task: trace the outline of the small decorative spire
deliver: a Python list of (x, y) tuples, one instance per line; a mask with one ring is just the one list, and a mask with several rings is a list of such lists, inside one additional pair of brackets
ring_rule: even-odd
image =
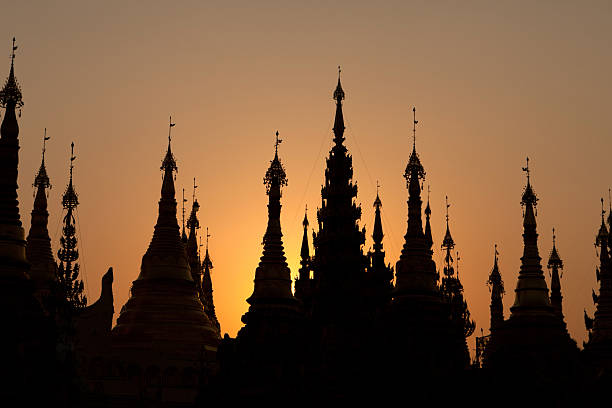
[(594, 244), (598, 247), (601, 247), (603, 243), (608, 241), (608, 230), (605, 224), (604, 215), (605, 217), (604, 201), (603, 197), (602, 199), (601, 197), (601, 224), (600, 229), (596, 238), (596, 243)]
[(530, 174), (529, 163), (529, 159), (527, 156), (526, 161), (526, 166), (521, 169), (526, 173), (527, 177), (527, 184), (524, 190), (522, 197), (521, 205), (526, 206), (529, 204), (533, 205), (534, 209), (537, 205), (538, 199), (530, 183)]
[(409, 184), (410, 179), (413, 175), (418, 179), (424, 180), (426, 174), (424, 169), (421, 163), (418, 155), (416, 151), (416, 125), (418, 122), (416, 119), (416, 109), (417, 108), (413, 107), (413, 150), (410, 156), (408, 165), (407, 165), (404, 176)]
[(278, 138), (279, 134), (277, 130), (276, 134), (275, 149), (275, 157), (271, 162), (270, 166), (267, 171), (264, 178), (264, 183), (266, 186), (266, 193), (270, 195), (272, 188), (278, 186), (280, 194), (280, 190), (283, 186), (287, 186), (288, 182), (284, 168), (278, 156), (278, 145), (283, 141)]
[(342, 67), (338, 66), (338, 81), (337, 86), (333, 94), (333, 99), (337, 101), (338, 103), (342, 103), (340, 102), (345, 99), (345, 94), (342, 88), (341, 83), (341, 68)]
[(448, 202), (448, 196), (445, 197), (446, 201), (446, 231), (441, 248), (447, 250), (447, 256), (448, 258), (450, 252), (449, 251), (453, 249), (455, 245), (454, 241), (451, 235), (449, 227), (449, 213), (448, 208), (449, 210), (450, 205)]
[(44, 128), (42, 155), (41, 165), (37, 174), (34, 181), (33, 186), (36, 187), (42, 186), (42, 188), (52, 188), (47, 173), (45, 163), (46, 141), (51, 138), (46, 136), (46, 128)]
[(562, 318), (563, 318), (562, 311), (562, 304), (561, 285), (560, 281), (561, 275), (559, 270), (563, 268), (563, 263), (556, 249), (556, 241), (555, 228), (553, 228), (553, 245), (547, 266), (550, 271), (551, 277), (551, 289), (550, 298), (551, 304), (555, 310), (556, 314)]
[(15, 51), (17, 50), (18, 46), (15, 45), (15, 37), (13, 37), (12, 51), (11, 58), (11, 66), (9, 75), (5, 83), (3, 88), (0, 92), (0, 107), (5, 108), (12, 102), (14, 108), (21, 108), (24, 104), (22, 99), (22, 95), (20, 87), (14, 73), (14, 69)]
[(505, 292), (504, 285), (498, 266), (498, 257), (499, 253), (497, 249), (497, 244), (495, 244), (494, 251), (494, 265), (487, 282), (491, 295), (490, 312), (490, 330), (492, 331), (503, 323), (504, 319), (503, 310), (503, 304), (502, 299)]
[[(301, 258), (300, 262), (302, 266), (300, 270), (304, 269), (307, 273), (309, 272), (308, 268), (308, 264), (310, 259), (309, 251), (308, 238), (308, 230), (309, 222), (307, 216), (307, 205), (305, 208), (305, 213), (304, 218), (302, 223), (303, 227), (303, 236), (300, 254)], [(301, 277), (304, 278), (309, 278), (307, 277)]]
[(74, 160), (77, 158), (74, 154), (74, 142), (72, 142), (71, 145), (70, 168), (69, 172), (70, 172), (69, 184), (63, 196), (62, 200), (62, 204), (65, 210), (69, 210), (72, 214), (72, 210), (78, 206), (78, 196), (73, 186), (73, 176)]
[(171, 115), (169, 121), (168, 145), (167, 151), (166, 155), (163, 160), (162, 165), (160, 168), (161, 170), (171, 172), (178, 170), (175, 159), (171, 151), (171, 130), (176, 124), (172, 122)]

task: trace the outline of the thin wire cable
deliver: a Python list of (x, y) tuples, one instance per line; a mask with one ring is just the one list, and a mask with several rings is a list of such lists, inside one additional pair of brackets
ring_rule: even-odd
[[(368, 168), (361, 150), (355, 133), (352, 129), (349, 123), (345, 119), (346, 126), (355, 142), (355, 145), (359, 154), (361, 161), (363, 164), (371, 186), (375, 188), (376, 184), (374, 182), (371, 174)], [(392, 229), (389, 224), (385, 221), (385, 228), (389, 230), (391, 249), (395, 254), (395, 246), (393, 243), (395, 240), (395, 235)], [(385, 217), (383, 214), (383, 220)]]
[[(321, 140), (318, 152), (313, 163), (310, 173), (299, 204), (296, 208), (296, 211), (293, 220), (293, 224), (295, 224), (298, 218), (305, 203), (305, 197), (308, 191), (309, 185), (315, 170), (319, 162), (322, 157), (322, 151), (325, 144), (325, 141), (329, 135), (326, 130), (322, 132)], [(331, 120), (327, 123), (326, 129), (330, 129)]]

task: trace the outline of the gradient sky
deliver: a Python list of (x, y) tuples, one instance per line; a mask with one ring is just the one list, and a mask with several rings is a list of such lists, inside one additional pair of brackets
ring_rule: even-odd
[(75, 184), (80, 200), (78, 215), (80, 261), (90, 303), (99, 297), (101, 277), (109, 266), (115, 267), (115, 318), (128, 297), (131, 283), (138, 276), (141, 258), (150, 242), (156, 218), (161, 182), (160, 164), (166, 147), (168, 115), (175, 121), (173, 149), (178, 163), (177, 191), (184, 187), (189, 198), (193, 176), (197, 178), (201, 226), (210, 228), (215, 305), (223, 331), (235, 336), (251, 290), (266, 224), (266, 197), (262, 179), (273, 154), (274, 132), (278, 129), (283, 140), (279, 152), (290, 181), (283, 195), (282, 223), (286, 253), (293, 276), (297, 275), (304, 205), (308, 204), (310, 221), (315, 220), (326, 157), (331, 147), (334, 106), (331, 96), (336, 83), (336, 66), (342, 65), (345, 92), (346, 144), (352, 156), (368, 240), (364, 249), (370, 248), (376, 180), (380, 181), (387, 260), (393, 264), (399, 259), (407, 217), (404, 171), (411, 148), (412, 106), (417, 105), (417, 146), (431, 189), (434, 258), (441, 267), (440, 243), (444, 232), (444, 195), (449, 195), (451, 227), (461, 257), (460, 274), (478, 333), (489, 326), (489, 293), (485, 283), (493, 264), (493, 243), (499, 244), (501, 273), (506, 284), (505, 313), (511, 307), (522, 253), (522, 224), (520, 200), (525, 178), (520, 169), (529, 155), (533, 184), (539, 198), (538, 223), (540, 253), (546, 262), (551, 246), (551, 227), (556, 226), (558, 250), (566, 265), (562, 281), (565, 317), (571, 334), (580, 346), (584, 337), (583, 308), (592, 313), (591, 289), (596, 286), (594, 238), (600, 223), (600, 197), (607, 197), (612, 149), (610, 110), (612, 55), (610, 51), (612, 3), (606, 1), (408, 2), (269, 2), (231, 1), (131, 2), (34, 1), (5, 4), (0, 13), (0, 74), (8, 74), (11, 37), (17, 36), (16, 74), (22, 86), (25, 104), (21, 118), (19, 190), (21, 215), (28, 232), (33, 198), (32, 182), (39, 165), (43, 128), (48, 128), (47, 170), (51, 178), (49, 231), (56, 251), (60, 237), (61, 197), (67, 182), (70, 141), (76, 142)]

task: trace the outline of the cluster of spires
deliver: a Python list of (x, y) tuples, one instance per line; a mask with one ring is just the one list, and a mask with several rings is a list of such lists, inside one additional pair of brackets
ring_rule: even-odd
[[(299, 281), (315, 279), (319, 289), (337, 284), (337, 277), (317, 277), (317, 273), (329, 272), (330, 259), (325, 259), (326, 251), (338, 243), (334, 235), (344, 227), (351, 234), (346, 241), (360, 248), (350, 256), (358, 273), (351, 279), (362, 280), (361, 271), (385, 272), (380, 281), (391, 283), (388, 272), (392, 269), (384, 264), (383, 237), (381, 214), (382, 202), (377, 188), (373, 237), (374, 245), (367, 262), (361, 251), (365, 233), (356, 225), (362, 210), (352, 201), (358, 192), (352, 181), (351, 159), (344, 145), (344, 122), (341, 105), (345, 97), (339, 78), (333, 96), (336, 101), (336, 115), (334, 125), (334, 146), (327, 162), (326, 182), (322, 190), (322, 205), (316, 214), (320, 232), (314, 235), (316, 253), (313, 259), (309, 255), (307, 213), (303, 221), (304, 232), (301, 251), (301, 264)], [(397, 279), (394, 294), (398, 301), (419, 295), (434, 298), (439, 295), (450, 305), (452, 319), (460, 322), (463, 337), (471, 336), (475, 327), (463, 296), (458, 267), (459, 255), (453, 258), (455, 243), (449, 228), (448, 198), (446, 205), (446, 232), (440, 248), (445, 252), (442, 282), (438, 287), (439, 275), (431, 258), (433, 241), (431, 235), (429, 195), (425, 210), (426, 226), (422, 225), (421, 200), (425, 171), (416, 150), (416, 109), (413, 107), (413, 149), (404, 175), (409, 192), (408, 207), (408, 225), (401, 257), (397, 265)], [(183, 211), (183, 239), (179, 236), (173, 175), (178, 169), (171, 148), (171, 130), (174, 125), (170, 119), (167, 151), (161, 166), (163, 177), (158, 219), (152, 241), (144, 257), (140, 279), (168, 277), (167, 271), (152, 262), (153, 257), (170, 254), (186, 254), (190, 266), (183, 268), (180, 278), (193, 281), (206, 314), (219, 334), (219, 324), (214, 311), (210, 275), (212, 264), (208, 249), (208, 228), (206, 234), (206, 251), (203, 261), (200, 255), (197, 232), (200, 227), (197, 215), (200, 206), (195, 193), (197, 186), (194, 179), (191, 213), (185, 224)], [(538, 252), (536, 222), (538, 199), (531, 184), (528, 158), (525, 170), (527, 181), (521, 201), (524, 212), (523, 226), (524, 251), (510, 321), (539, 314), (543, 316), (553, 315), (563, 322), (561, 286), (563, 264), (556, 247), (556, 234), (553, 228), (553, 245), (547, 265), (550, 270), (551, 290), (549, 294)], [(263, 179), (268, 197), (268, 224), (264, 238), (264, 251), (256, 273), (254, 293), (249, 300), (254, 312), (259, 307), (267, 308), (271, 301), (286, 300), (289, 309), (293, 309), (290, 278), (283, 247), (280, 219), (282, 188), (288, 184), (285, 170), (278, 156), (278, 146), (282, 141), (276, 131), (275, 155)], [(592, 295), (597, 308), (594, 319), (584, 316), (590, 336), (584, 350), (590, 350), (600, 343), (612, 341), (612, 266), (610, 233), (606, 225), (602, 199), (601, 225), (595, 244), (599, 249), (600, 265), (596, 274), (600, 287), (599, 295)], [(48, 219), (46, 189), (52, 187), (45, 167), (46, 135), (45, 130), (41, 165), (34, 182), (36, 194), (27, 249), (29, 255), (48, 262), (37, 270), (47, 274), (54, 269), (47, 229)], [(69, 182), (62, 199), (65, 215), (57, 275), (76, 278), (78, 274), (78, 255), (74, 212), (79, 204), (73, 180), (74, 142), (71, 146)], [(0, 105), (7, 109), (2, 126), (2, 144), (17, 146), (18, 127), (15, 117), (15, 108), (23, 106), (21, 91), (14, 74), (14, 40), (10, 74), (0, 94)], [(495, 245), (494, 265), (488, 281), (491, 293), (491, 333), (504, 326), (503, 306), (504, 284), (499, 271), (497, 245)], [(21, 226), (15, 193), (8, 187), (16, 186), (16, 166), (1, 182), (0, 216), (3, 223)], [(338, 197), (350, 198), (345, 204), (350, 210), (350, 225), (335, 225), (335, 214)], [(82, 283), (77, 281), (74, 302), (86, 306), (86, 298), (77, 296), (82, 290)], [(16, 153), (3, 163), (16, 164)], [(612, 228), (612, 202), (607, 223)]]

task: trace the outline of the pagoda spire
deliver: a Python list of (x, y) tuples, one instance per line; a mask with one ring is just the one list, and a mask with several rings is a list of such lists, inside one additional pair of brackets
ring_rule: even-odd
[(413, 147), (404, 175), (409, 193), (408, 206), (408, 224), (401, 255), (396, 267), (396, 298), (401, 298), (403, 294), (416, 293), (427, 293), (432, 296), (437, 297), (439, 293), (437, 282), (438, 276), (432, 256), (431, 246), (423, 230), (422, 217), (422, 211), (421, 188), (426, 174), (416, 151), (416, 126), (418, 122), (416, 118), (416, 108), (413, 108)]
[(511, 316), (528, 314), (548, 313), (552, 312), (552, 310), (548, 294), (548, 290), (541, 265), (537, 242), (538, 234), (537, 235), (536, 208), (538, 199), (530, 183), (530, 175), (529, 160), (527, 157), (526, 161), (527, 165), (523, 169), (527, 177), (527, 184), (523, 192), (521, 204), (524, 209), (523, 233), (524, 249), (523, 255), (521, 258), (521, 266), (516, 289), (515, 291), (516, 295), (514, 304), (511, 308)]
[(551, 304), (555, 310), (555, 313), (563, 320), (562, 305), (562, 299), (560, 277), (561, 277), (559, 271), (563, 269), (563, 263), (558, 253), (556, 246), (556, 239), (555, 230), (553, 227), (553, 246), (549, 258), (547, 266), (551, 274), (551, 294), (550, 296)]
[(76, 158), (74, 154), (74, 142), (71, 142), (71, 150), (69, 172), (69, 182), (62, 198), (62, 204), (66, 214), (63, 219), (63, 235), (60, 240), (61, 247), (58, 251), (58, 257), (60, 261), (57, 276), (60, 289), (65, 300), (75, 309), (83, 309), (87, 304), (87, 298), (82, 293), (84, 288), (83, 281), (79, 277), (80, 264), (76, 263), (79, 257), (79, 253), (77, 248), (76, 227), (76, 220), (74, 214), (79, 203), (77, 194), (73, 184), (73, 176), (74, 162)]
[(345, 139), (343, 135), (344, 135), (345, 126), (343, 116), (342, 106), (342, 102), (345, 98), (345, 94), (342, 88), (341, 83), (341, 68), (342, 67), (338, 66), (338, 82), (335, 90), (333, 94), (333, 98), (336, 102), (336, 111), (333, 130), (335, 136), (334, 141), (338, 147), (342, 144)]
[(444, 298), (451, 305), (451, 318), (456, 327), (458, 328), (463, 336), (468, 337), (473, 334), (475, 327), (475, 322), (471, 319), (467, 304), (463, 296), (463, 287), (460, 281), (458, 268), (459, 266), (459, 254), (457, 251), (457, 269), (455, 274), (454, 260), (452, 256), (452, 251), (455, 247), (455, 243), (450, 232), (449, 223), (449, 211), (450, 205), (448, 202), (448, 196), (446, 196), (446, 232), (440, 248), (445, 252), (444, 263), (442, 282), (440, 290)]
[(430, 222), (431, 213), (430, 202), (430, 187), (428, 184), (427, 205), (424, 212), (425, 212), (426, 219), (425, 234), (426, 241), (429, 248), (431, 249), (433, 242), (431, 227)]
[(336, 102), (336, 110), (333, 130), (335, 143), (332, 147), (326, 160), (325, 179), (321, 191), (321, 206), (316, 213), (316, 220), (319, 227), (318, 232), (313, 235), (314, 253), (312, 268), (317, 293), (314, 297), (313, 310), (316, 319), (326, 324), (337, 319), (348, 310), (355, 311), (358, 306), (354, 304), (361, 290), (368, 259), (364, 256), (362, 247), (365, 242), (365, 230), (361, 229), (358, 224), (361, 217), (361, 208), (355, 201), (357, 194), (357, 186), (353, 179), (352, 158), (343, 142), (345, 129), (342, 106), (345, 95), (339, 76), (337, 85), (332, 97)]
[(504, 320), (503, 303), (502, 299), (505, 292), (504, 287), (504, 283), (501, 276), (498, 265), (498, 257), (499, 253), (497, 248), (497, 244), (495, 244), (494, 255), (494, 265), (487, 282), (491, 295), (490, 312), (490, 330), (491, 332), (496, 329), (502, 324)]
[(177, 219), (177, 203), (175, 197), (174, 172), (178, 170), (171, 146), (171, 130), (175, 126), (170, 117), (167, 150), (160, 169), (163, 173), (163, 177), (157, 222), (154, 229), (153, 237), (147, 250), (142, 259), (141, 270), (138, 279), (156, 279), (161, 278), (180, 279), (192, 281), (191, 273), (186, 254), (184, 244), (182, 243)]
[(205, 255), (202, 264), (202, 287), (204, 311), (218, 333), (220, 334), (220, 324), (216, 315), (213, 296), (212, 274), (213, 264), (209, 252), (209, 238), (211, 237), (207, 226), (206, 231), (206, 244)]
[(196, 285), (196, 288), (200, 297), (203, 298), (202, 287), (202, 280), (201, 265), (198, 250), (197, 230), (199, 229), (200, 225), (197, 217), (197, 213), (200, 207), (195, 194), (197, 187), (195, 177), (193, 183), (192, 207), (191, 212), (186, 224), (189, 231), (189, 236), (186, 245), (186, 249), (191, 271), (191, 275)]
[(30, 276), (35, 283), (36, 291), (40, 298), (48, 295), (52, 283), (56, 278), (57, 265), (53, 257), (51, 245), (51, 241), (48, 230), (48, 220), (49, 214), (47, 210), (47, 198), (46, 189), (51, 187), (50, 181), (46, 171), (45, 162), (46, 141), (50, 139), (47, 136), (45, 127), (43, 139), (42, 156), (41, 164), (37, 174), (34, 180), (33, 186), (36, 190), (33, 209), (31, 215), (31, 226), (27, 239), (26, 256), (31, 265)]
[(288, 184), (284, 168), (278, 156), (278, 145), (283, 141), (278, 137), (280, 133), (276, 132), (275, 154), (263, 180), (269, 200), (268, 207), (268, 219), (267, 228), (263, 240), (263, 253), (255, 274), (254, 291), (247, 301), (251, 306), (247, 314), (257, 310), (258, 306), (280, 299), (292, 299), (290, 270), (287, 264), (284, 252), (280, 219), (282, 188)]
[(382, 226), (381, 215), (381, 211), (382, 203), (379, 196), (379, 185), (377, 181), (377, 194), (373, 206), (375, 209), (375, 214), (374, 227), (372, 236), (374, 243), (373, 248), (375, 253), (379, 253), (382, 251), (383, 247), (382, 241), (384, 236)]
[(389, 301), (392, 287), (393, 270), (390, 266), (385, 264), (385, 252), (383, 249), (383, 239), (384, 235), (382, 225), (381, 214), (382, 202), (379, 195), (379, 188), (380, 186), (377, 181), (377, 194), (373, 204), (375, 211), (375, 217), (372, 237), (373, 241), (373, 252), (368, 253), (370, 260), (369, 276), (371, 284), (369, 288), (373, 291), (379, 305), (384, 305)]
[(304, 218), (302, 223), (303, 227), (303, 235), (300, 254), (301, 259), (300, 262), (301, 267), (299, 271), (299, 280), (306, 280), (310, 279), (310, 259), (308, 239), (308, 229), (309, 223), (307, 215), (307, 207), (306, 205)]
[(25, 264), (25, 255), (23, 251), (25, 244), (24, 235), (20, 218), (17, 196), (18, 155), (19, 147), (18, 137), (19, 131), (15, 109), (23, 107), (22, 93), (16, 78), (14, 69), (15, 51), (17, 47), (13, 38), (10, 73), (0, 93), (0, 107), (6, 109), (0, 129), (0, 225), (10, 226), (11, 231), (0, 233), (3, 237), (7, 234), (6, 239), (11, 241), (10, 245), (15, 247), (15, 254), (20, 253), (16, 262)]

